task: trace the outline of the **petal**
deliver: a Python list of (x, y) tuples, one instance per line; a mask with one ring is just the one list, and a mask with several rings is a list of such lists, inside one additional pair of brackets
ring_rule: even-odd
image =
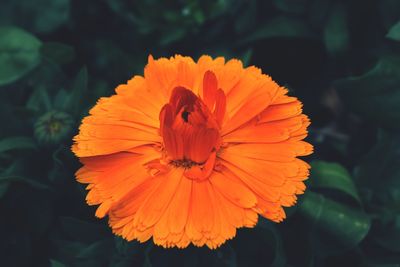
[(257, 120), (252, 121), (240, 128), (224, 136), (223, 139), (224, 142), (237, 143), (278, 143), (283, 141), (290, 140), (295, 141), (303, 139), (307, 134), (307, 128), (310, 123), (306, 115), (301, 114), (297, 116), (286, 119), (264, 123), (257, 123)]
[(205, 72), (203, 80), (203, 99), (204, 103), (208, 106), (209, 110), (213, 110), (214, 105), (216, 97), (216, 94), (218, 87), (217, 79), (215, 75), (212, 71), (209, 70)]
[(229, 119), (224, 124), (222, 128), (222, 135), (226, 135), (240, 126), (249, 121), (264, 110), (273, 100), (279, 87), (269, 76), (263, 75), (258, 73), (254, 73), (254, 69), (246, 69), (247, 72), (239, 82), (227, 95), (227, 112)]
[(231, 59), (222, 67), (215, 69), (215, 73), (217, 77), (218, 83), (220, 88), (227, 94), (235, 87), (242, 77), (242, 76), (245, 72), (241, 61), (236, 59)]
[(143, 147), (135, 150), (137, 152), (122, 152), (112, 155), (83, 158), (81, 160), (85, 165), (81, 170), (77, 172), (77, 178), (80, 182), (93, 184), (94, 186), (90, 188), (90, 192), (87, 197), (88, 203), (89, 205), (97, 204), (108, 201), (114, 203), (125, 196), (129, 191), (143, 183), (150, 175), (148, 170), (145, 166), (146, 163), (160, 157), (160, 153), (152, 147)]
[(156, 125), (154, 119), (149, 118), (144, 114), (126, 105), (120, 96), (115, 96), (108, 98), (104, 98), (89, 112), (92, 114), (84, 119), (80, 127), (80, 131), (78, 135), (74, 137), (74, 144), (71, 149), (77, 156), (82, 157), (105, 155), (128, 150), (135, 147), (147, 144), (153, 144), (160, 143), (161, 139), (158, 132), (158, 118)]
[(229, 175), (229, 173), (221, 172), (215, 172), (210, 176), (210, 181), (214, 188), (219, 191), (222, 195), (228, 199), (233, 203), (238, 206), (244, 208), (253, 208), (256, 204), (257, 200), (253, 192), (245, 185), (239, 180), (234, 177)]
[(159, 221), (161, 217), (165, 212), (174, 195), (176, 194), (178, 187), (183, 176), (183, 169), (173, 168), (171, 171), (163, 175), (158, 179), (162, 180), (158, 187), (152, 192), (137, 212), (134, 224), (137, 229), (142, 230), (155, 225)]
[(301, 141), (284, 141), (284, 142), (268, 144), (255, 144), (251, 143), (235, 144), (230, 145), (225, 149), (226, 153), (250, 159), (256, 159), (263, 160), (271, 162), (288, 162), (293, 161), (294, 157), (308, 155), (313, 152), (313, 147), (308, 143)]
[(156, 93), (163, 95), (165, 98), (164, 104), (166, 103), (170, 95), (173, 88), (177, 86), (182, 86), (188, 88), (193, 88), (196, 77), (196, 65), (193, 60), (189, 57), (183, 57), (178, 55), (169, 59), (165, 58), (162, 58), (155, 60), (150, 55), (148, 64), (145, 68), (144, 74), (147, 86)]
[(282, 104), (274, 104), (269, 106), (260, 114), (258, 123), (261, 123), (273, 121), (281, 120), (297, 116), (301, 114), (302, 112), (302, 103), (299, 101), (295, 101), (291, 102)]
[[(189, 220), (192, 220), (193, 225), (197, 232), (201, 233), (204, 236), (209, 237), (213, 228), (215, 212), (212, 204), (207, 185), (210, 182), (206, 181), (204, 182), (193, 182), (192, 191), (192, 196), (190, 213)], [(189, 237), (191, 236), (187, 233)]]

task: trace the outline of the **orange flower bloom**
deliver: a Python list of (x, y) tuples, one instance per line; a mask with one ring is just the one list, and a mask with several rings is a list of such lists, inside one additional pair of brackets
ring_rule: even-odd
[(293, 206), (296, 201), (296, 194), (304, 193), (305, 187), (303, 181), (308, 177), (310, 165), (295, 157), (312, 154), (312, 145), (300, 140), (306, 138), (309, 119), (302, 112), (302, 104), (296, 98), (287, 96), (287, 90), (281, 87), (255, 67), (244, 68), (239, 60), (234, 59), (225, 63), (224, 58), (201, 57), (196, 64), (190, 57), (177, 56), (155, 60), (150, 56), (143, 76), (135, 76), (127, 83), (117, 87), (115, 96), (101, 98), (91, 110), (89, 116), (84, 118), (72, 149), (84, 165), (76, 174), (78, 182), (88, 184), (87, 201), (89, 205), (100, 205), (95, 213), (97, 217), (109, 216), (109, 224), (114, 233), (128, 240), (136, 239), (143, 242), (153, 237), (154, 243), (162, 246), (183, 248), (191, 244), (215, 248), (235, 236), (236, 228), (256, 226), (258, 214), (279, 223), (285, 218), (283, 207)]

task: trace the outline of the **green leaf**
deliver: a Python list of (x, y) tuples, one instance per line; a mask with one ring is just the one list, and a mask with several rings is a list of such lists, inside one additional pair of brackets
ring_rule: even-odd
[(382, 57), (376, 65), (368, 72), (361, 76), (347, 78), (335, 81), (333, 85), (337, 90), (341, 98), (349, 109), (387, 128), (396, 129), (400, 129), (400, 102), (400, 56), (394, 55)]
[(108, 242), (111, 240), (101, 240), (91, 244), (84, 249), (79, 252), (80, 253), (76, 255), (76, 258), (83, 259), (87, 259), (94, 258), (98, 259), (99, 258), (108, 257), (111, 246), (112, 243)]
[(29, 137), (18, 136), (14, 137), (11, 137), (0, 140), (0, 153), (3, 153), (12, 150), (16, 150), (25, 149), (23, 150), (32, 149), (37, 149), (37, 145), (33, 138)]
[(234, 26), (236, 32), (239, 33), (244, 33), (252, 29), (256, 23), (257, 3), (257, 1), (253, 0), (249, 1), (247, 1), (243, 2), (243, 6), (241, 7), (243, 11), (240, 16), (239, 16), (235, 19)]
[(309, 180), (311, 187), (315, 188), (334, 189), (346, 193), (354, 199), (361, 205), (361, 201), (358, 194), (357, 190), (350, 174), (344, 167), (337, 163), (333, 163), (322, 161), (313, 161), (311, 164), (311, 175)]
[[(355, 177), (358, 185), (362, 187), (366, 187), (376, 191), (392, 191), (400, 188), (400, 135), (395, 133), (384, 131), (380, 131), (378, 135), (378, 141), (368, 154), (363, 157), (360, 163), (355, 170)], [(379, 179), (379, 183), (377, 183), (377, 179)]]
[(38, 86), (33, 92), (30, 97), (26, 104), (26, 107), (37, 112), (39, 111), (44, 112), (51, 110), (52, 106), (52, 103), (49, 95), (46, 89), (41, 86)]
[(323, 241), (323, 244), (329, 246), (331, 251), (344, 250), (352, 248), (361, 242), (365, 237), (369, 231), (371, 222), (369, 216), (361, 210), (352, 208), (329, 199), (320, 194), (309, 191), (307, 191), (303, 198), (298, 210), (304, 217), (312, 225), (315, 232), (315, 237), (319, 242)]
[(324, 40), (325, 46), (328, 52), (332, 54), (336, 54), (341, 53), (347, 50), (349, 46), (350, 40), (350, 36), (348, 31), (347, 14), (346, 6), (338, 2), (331, 10), (328, 20), (324, 30)]
[(282, 11), (290, 13), (299, 14), (306, 12), (308, 5), (309, 0), (273, 0), (273, 3), (275, 7)]
[(259, 40), (278, 37), (291, 38), (309, 38), (313, 37), (313, 34), (305, 23), (305, 22), (299, 19), (283, 16), (279, 16), (269, 20), (266, 24), (258, 26), (256, 31), (255, 31), (242, 41), (241, 40), (240, 44), (245, 44), (253, 42)]
[(400, 237), (400, 215), (397, 215), (393, 224), (388, 226), (382, 227), (375, 233), (374, 238), (380, 246), (381, 246), (390, 251), (396, 252), (400, 252), (400, 241), (399, 243)]
[(76, 76), (72, 83), (71, 84), (69, 93), (67, 97), (62, 105), (61, 110), (63, 110), (73, 115), (77, 115), (79, 113), (80, 109), (80, 105), (82, 101), (83, 96), (87, 89), (88, 77), (87, 67), (83, 67)]
[(28, 185), (35, 189), (46, 190), (50, 189), (50, 187), (44, 184), (29, 178), (19, 176), (7, 175), (0, 175), (0, 185), (4, 183), (8, 184), (13, 183), (20, 183)]
[(98, 224), (86, 222), (72, 217), (59, 217), (61, 228), (66, 235), (74, 240), (79, 241), (86, 243), (92, 243), (104, 237), (107, 233), (103, 226)]
[(42, 45), (41, 50), (40, 50), (43, 57), (54, 62), (58, 64), (64, 64), (69, 63), (73, 60), (75, 56), (75, 52), (73, 47), (65, 44), (54, 42), (47, 42)]
[(40, 53), (39, 53), (41, 42), (36, 37), (21, 29), (14, 27), (0, 27), (0, 86), (14, 82), (36, 67), (40, 61)]
[(275, 254), (274, 258), (271, 264), (269, 265), (272, 267), (285, 266), (286, 262), (286, 259), (284, 249), (284, 245), (281, 237), (280, 234), (274, 224), (270, 221), (262, 217), (260, 217), (257, 226), (261, 228), (265, 231), (268, 231), (270, 235), (269, 238), (272, 238), (272, 242), (274, 242)]
[(389, 31), (386, 36), (388, 38), (396, 41), (400, 41), (400, 21), (397, 22), (397, 23), (392, 26), (389, 30)]
[(0, 10), (0, 23), (4, 23), (17, 25), (31, 31), (39, 33), (49, 33), (60, 27), (68, 21), (70, 10), (70, 0), (37, 0), (33, 1), (27, 0), (20, 0), (16, 1), (6, 1), (2, 2), (2, 7)]
[(6, 194), (9, 188), (10, 184), (11, 183), (3, 182), (5, 183), (0, 182), (0, 199)]
[(308, 19), (309, 23), (314, 27), (312, 28), (323, 29), (325, 26), (326, 20), (329, 14), (331, 7), (331, 1), (333, 0), (314, 0), (310, 5), (308, 8)]
[(51, 259), (50, 260), (50, 266), (53, 267), (66, 267), (68, 266), (58, 261)]
[(243, 53), (242, 54), (241, 59), (243, 63), (244, 66), (249, 66), (252, 57), (253, 51), (252, 49), (249, 49), (247, 50)]

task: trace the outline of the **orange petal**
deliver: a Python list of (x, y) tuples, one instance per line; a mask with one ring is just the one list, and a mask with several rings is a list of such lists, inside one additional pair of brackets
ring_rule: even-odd
[(233, 203), (243, 208), (253, 208), (256, 204), (257, 200), (253, 192), (247, 188), (245, 184), (236, 178), (231, 176), (227, 173), (223, 172), (214, 172), (210, 178), (210, 181), (214, 188), (218, 191)]
[(159, 178), (163, 181), (159, 185), (154, 191), (146, 200), (138, 211), (135, 217), (135, 227), (140, 230), (143, 230), (149, 227), (153, 226), (159, 221), (161, 217), (165, 212), (171, 200), (176, 192), (181, 180), (183, 176), (183, 169), (172, 169), (170, 172), (159, 176), (164, 176)]
[(209, 70), (205, 72), (203, 80), (203, 99), (204, 103), (208, 106), (209, 110), (213, 110), (214, 105), (216, 97), (216, 93), (218, 88), (217, 79), (215, 75), (212, 71)]

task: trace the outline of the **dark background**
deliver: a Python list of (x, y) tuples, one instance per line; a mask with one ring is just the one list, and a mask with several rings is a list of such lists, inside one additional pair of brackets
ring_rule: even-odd
[[(0, 0), (0, 266), (96, 266), (155, 266), (356, 266), (385, 267), (400, 266), (400, 0), (356, 0), (352, 1), (326, 0), (217, 0), (158, 1), (152, 0)], [(86, 206), (84, 186), (74, 181), (74, 172), (81, 166), (69, 149), (80, 120), (99, 97), (112, 95), (116, 85), (124, 83), (135, 74), (142, 74), (148, 55), (168, 57), (178, 53), (196, 58), (203, 54), (242, 59), (245, 65), (256, 65), (304, 102), (304, 110), (312, 120), (308, 139), (315, 147), (315, 153), (305, 159), (313, 165), (306, 194), (300, 197), (298, 205), (287, 210), (288, 219), (278, 225), (261, 218), (255, 229), (241, 229), (235, 238), (216, 250), (192, 247), (182, 250), (161, 248), (153, 245), (152, 241), (143, 244), (128, 242), (112, 235), (105, 219), (99, 220), (94, 217), (95, 207)]]

